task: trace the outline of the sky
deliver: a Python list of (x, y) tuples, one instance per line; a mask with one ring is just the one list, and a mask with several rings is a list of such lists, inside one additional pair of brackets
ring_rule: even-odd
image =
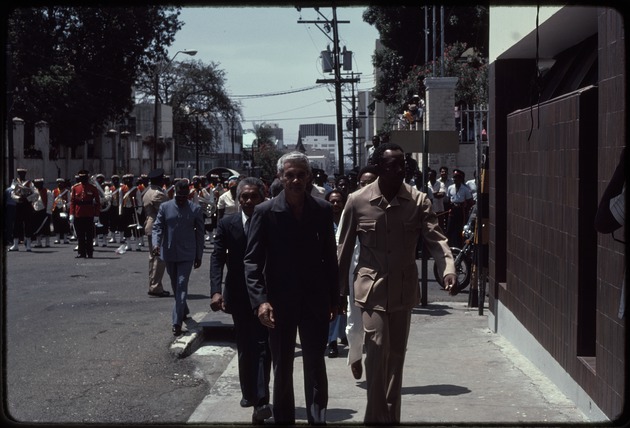
[[(300, 18), (305, 21), (324, 20), (313, 8), (304, 8), (299, 12), (295, 7), (183, 7), (179, 18), (184, 24), (168, 51), (171, 58), (179, 50), (195, 50), (199, 52), (193, 58), (207, 64), (214, 62), (225, 74), (227, 93), (241, 104), (244, 119), (243, 129), (252, 129), (254, 124), (275, 123), (284, 130), (284, 144), (296, 144), (300, 124), (319, 123), (336, 124), (336, 112), (334, 98), (334, 84), (316, 84), (316, 79), (331, 79), (334, 75), (322, 72), (320, 55), (332, 42), (333, 33), (329, 33), (330, 39), (315, 24), (297, 23)], [(372, 57), (378, 34), (377, 29), (362, 21), (362, 13), (366, 7), (339, 7), (337, 11), (337, 21), (351, 21), (338, 24), (340, 47), (353, 52), (353, 73), (360, 73), (360, 81), (354, 90), (366, 90), (374, 87), (374, 75)], [(321, 7), (319, 12), (331, 21), (333, 15), (332, 7)], [(190, 58), (180, 53), (175, 61), (183, 61)], [(268, 95), (296, 91), (290, 94)], [(344, 107), (344, 114), (351, 114)]]

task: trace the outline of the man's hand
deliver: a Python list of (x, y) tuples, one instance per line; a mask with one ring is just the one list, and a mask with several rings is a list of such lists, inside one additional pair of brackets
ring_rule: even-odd
[(74, 217), (75, 219), (74, 215), (71, 214), (68, 218), (70, 223), (72, 223), (70, 224), (74, 223)]
[(445, 290), (448, 291), (450, 295), (455, 295), (459, 293), (459, 287), (457, 283), (457, 278), (455, 274), (448, 274), (444, 276), (443, 282), (445, 286)]
[(212, 311), (216, 311), (215, 312), (220, 310), (224, 311), (225, 309), (225, 303), (223, 299), (223, 297), (221, 293), (214, 293), (211, 298), (210, 306)]
[(193, 267), (195, 268), (193, 269), (196, 269), (200, 267), (202, 262), (201, 259), (195, 259)]
[(159, 246), (155, 246), (152, 251), (152, 255), (157, 257), (160, 256), (160, 248)]
[(261, 304), (258, 308), (257, 315), (261, 323), (265, 326), (269, 328), (275, 328), (275, 320), (272, 306), (267, 302)]
[(339, 307), (337, 306), (332, 306), (329, 310), (329, 322), (333, 321), (337, 315), (339, 315), (341, 312)]

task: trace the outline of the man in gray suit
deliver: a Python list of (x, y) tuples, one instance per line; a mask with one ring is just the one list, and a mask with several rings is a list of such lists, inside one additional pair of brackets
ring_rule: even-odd
[(201, 207), (189, 200), (189, 188), (187, 180), (179, 180), (175, 187), (175, 195), (174, 199), (161, 204), (153, 226), (152, 237), (155, 246), (153, 250), (154, 254), (161, 257), (166, 264), (166, 269), (170, 277), (172, 289), (175, 297), (175, 302), (172, 314), (173, 333), (176, 337), (182, 334), (181, 326), (189, 311), (186, 302), (189, 278), (193, 267), (197, 270), (201, 265), (204, 242), (204, 221)]
[(164, 179), (164, 171), (161, 167), (150, 172), (147, 177), (150, 183), (149, 187), (144, 193), (142, 197), (142, 201), (145, 213), (145, 233), (148, 238), (149, 250), (149, 286), (148, 295), (158, 297), (167, 297), (171, 294), (163, 288), (162, 280), (165, 270), (165, 263), (160, 257), (154, 254), (154, 250), (152, 235), (153, 226), (160, 205), (170, 199), (162, 188)]

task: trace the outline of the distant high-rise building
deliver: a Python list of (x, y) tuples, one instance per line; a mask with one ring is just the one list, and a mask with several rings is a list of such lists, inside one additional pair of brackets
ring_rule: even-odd
[(323, 124), (320, 123), (316, 124), (304, 124), (299, 126), (299, 132), (302, 138), (322, 136), (327, 136), (329, 141), (336, 142), (336, 126), (333, 124)]

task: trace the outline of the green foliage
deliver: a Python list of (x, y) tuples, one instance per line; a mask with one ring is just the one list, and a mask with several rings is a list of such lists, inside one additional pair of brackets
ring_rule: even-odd
[(254, 124), (254, 130), (256, 135), (256, 139), (253, 144), (253, 158), (255, 170), (259, 172), (259, 176), (268, 181), (271, 182), (277, 174), (277, 161), (283, 154), (276, 146), (274, 137), (270, 127), (265, 123), (260, 124)]
[(127, 7), (76, 7), (44, 6), (29, 8), (16, 8), (9, 14), (7, 38), (9, 57), (7, 65), (8, 80), (13, 103), (9, 115), (19, 117), (31, 124), (43, 120), (49, 123), (52, 145), (77, 146), (102, 131), (103, 124), (123, 117), (133, 107), (132, 88), (140, 72), (147, 69), (159, 58), (164, 56), (167, 47), (173, 42), (175, 34), (181, 27), (178, 8), (159, 6)]
[(444, 56), (423, 66), (414, 66), (400, 85), (397, 99), (398, 105), (403, 105), (414, 93), (424, 97), (425, 88), (423, 82), (425, 78), (440, 74), (443, 64), (445, 77), (458, 77), (455, 93), (455, 101), (456, 105), (465, 104), (470, 105), (486, 103), (488, 99), (487, 66), (484, 58), (480, 58), (479, 52), (473, 51), (467, 59), (460, 56), (466, 51), (466, 44), (456, 43), (445, 47)]
[[(429, 54), (433, 51), (433, 9), (427, 9), (427, 32), (425, 36), (425, 11), (423, 6), (369, 6), (363, 14), (364, 21), (378, 29), (383, 49), (375, 54), (373, 58), (374, 66), (379, 69), (380, 73), (375, 86), (374, 98), (385, 103), (389, 118), (401, 113), (401, 107), (413, 93), (422, 95), (424, 91), (421, 81), (426, 75), (431, 75), (432, 61), (424, 59), (433, 57), (425, 54), (425, 37), (429, 50)], [(449, 47), (445, 54), (445, 76), (454, 76), (460, 79), (455, 93), (459, 103), (487, 102), (487, 70), (483, 58), (487, 57), (488, 41), (488, 7), (481, 5), (474, 6), (444, 6), (444, 42)], [(472, 47), (475, 53), (471, 63), (463, 63), (456, 61), (467, 46)], [(440, 8), (436, 7), (436, 28), (437, 50), (439, 50), (440, 16)], [(436, 68), (438, 71), (442, 60), (437, 58)]]

